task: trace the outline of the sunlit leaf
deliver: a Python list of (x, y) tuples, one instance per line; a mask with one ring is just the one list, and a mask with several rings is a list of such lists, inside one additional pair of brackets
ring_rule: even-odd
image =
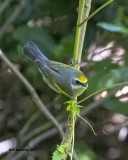
[(53, 153), (52, 160), (61, 160), (65, 157), (65, 153), (64, 152), (62, 153), (57, 150)]
[(125, 34), (123, 35), (128, 35), (128, 28), (121, 26), (116, 25), (109, 23), (104, 22), (100, 22), (96, 25), (104, 29), (112, 32), (117, 32)]

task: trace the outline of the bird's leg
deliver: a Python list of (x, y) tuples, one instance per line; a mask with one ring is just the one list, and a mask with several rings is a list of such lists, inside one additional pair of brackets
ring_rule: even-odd
[(73, 62), (69, 65), (71, 66), (80, 65), (80, 63), (78, 63), (78, 60), (74, 61), (73, 60), (72, 58), (71, 62)]

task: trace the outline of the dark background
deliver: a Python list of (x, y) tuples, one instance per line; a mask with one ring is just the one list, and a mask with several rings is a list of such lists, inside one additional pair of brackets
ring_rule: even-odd
[[(49, 59), (62, 62), (67, 64), (71, 64), (73, 53), (78, 6), (78, 0), (27, 0), (24, 7), (12, 23), (6, 27), (5, 24), (20, 5), (21, 1), (19, 0), (13, 0), (9, 2), (6, 8), (0, 15), (0, 35), (2, 31), (2, 27), (7, 28), (0, 38), (0, 48), (9, 59), (34, 87), (44, 103), (50, 111), (57, 119), (60, 123), (67, 122), (67, 115), (66, 106), (64, 103), (68, 98), (58, 94), (51, 90), (42, 80), (42, 78), (36, 66), (26, 59), (22, 53), (22, 49), (26, 42), (31, 41), (35, 42), (41, 50)], [(82, 57), (81, 70), (87, 75), (89, 86), (86, 92), (81, 95), (78, 99), (79, 100), (100, 89), (111, 86), (117, 83), (128, 81), (128, 0), (116, 0), (115, 1), (95, 15), (94, 17), (89, 20), (88, 24)], [(128, 131), (128, 86), (119, 86), (115, 88), (101, 93), (89, 99), (81, 104), (84, 108), (80, 111), (86, 119), (90, 122), (98, 135), (94, 135), (88, 125), (83, 121), (79, 119), (76, 124), (75, 131), (75, 149), (80, 160), (127, 160), (128, 154), (128, 139), (127, 135)], [(8, 149), (17, 147), (24, 148), (32, 140), (38, 136), (54, 128), (33, 102), (28, 92), (21, 82), (17, 78), (8, 68), (6, 64), (0, 60), (0, 148), (5, 148), (0, 154), (0, 160), (9, 154)], [(35, 147), (36, 151), (24, 153), (20, 159), (37, 160), (50, 160), (57, 144), (62, 143), (58, 133), (48, 137), (46, 133), (46, 138), (40, 140)], [(92, 1), (91, 13), (107, 1), (101, 0)], [(3, 4), (6, 0), (0, 0), (0, 11)], [(15, 156), (20, 152), (16, 152), (11, 151), (12, 156)], [(86, 112), (86, 108), (90, 108), (89, 112)], [(27, 125), (28, 129), (24, 129), (24, 125)]]

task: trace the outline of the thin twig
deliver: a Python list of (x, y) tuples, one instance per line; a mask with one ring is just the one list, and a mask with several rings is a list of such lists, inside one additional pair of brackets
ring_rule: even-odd
[(12, 0), (7, 0), (3, 2), (0, 7), (0, 13), (1, 15), (3, 11), (7, 8), (11, 1)]
[(98, 108), (102, 103), (112, 97), (119, 88), (115, 88), (117, 89), (112, 89), (105, 98), (101, 98), (98, 100), (93, 102), (88, 105), (83, 109), (81, 111), (80, 115), (83, 116), (84, 114), (84, 116), (89, 114), (90, 113), (94, 110)]
[(28, 0), (21, 0), (19, 5), (14, 11), (12, 14), (7, 20), (0, 30), (0, 40), (6, 32), (7, 32), (8, 28), (15, 20), (18, 16), (19, 14), (25, 6), (26, 5)]
[[(35, 136), (36, 136), (45, 131), (51, 128), (52, 127), (52, 123), (50, 122), (49, 121), (42, 125), (37, 127), (32, 130), (29, 130), (26, 134), (23, 132), (24, 130), (27, 131), (24, 129), (28, 129), (30, 126), (30, 124), (34, 118), (32, 116), (26, 123), (23, 128), (23, 130), (22, 128), (19, 134), (20, 138), (21, 137), (23, 138), (21, 140), (23, 144), (27, 142)], [(60, 115), (55, 118), (59, 121), (62, 121), (62, 117), (63, 117), (60, 113)], [(33, 116), (36, 117), (36, 115)], [(25, 134), (20, 134), (23, 133)], [(25, 135), (24, 137), (22, 136)]]
[(102, 9), (115, 0), (110, 0), (104, 4), (96, 10), (90, 15), (86, 18), (79, 24), (77, 25), (80, 27), (84, 24), (90, 19), (97, 13)]
[(31, 85), (25, 78), (16, 68), (8, 59), (0, 49), (0, 57), (7, 65), (10, 69), (17, 77), (24, 85), (30, 94), (34, 102), (43, 113), (47, 118), (47, 119), (51, 121), (51, 122), (57, 129), (61, 137), (63, 137), (63, 131), (61, 126), (51, 113), (49, 111), (43, 103), (39, 97), (35, 90)]
[(27, 142), (29, 140), (33, 138), (33, 137), (38, 135), (43, 132), (47, 130), (52, 126), (51, 122), (49, 122), (45, 123), (45, 124), (34, 129), (30, 131), (29, 130), (29, 134), (28, 132), (23, 138), (22, 136), (22, 142), (23, 144)]
[(83, 99), (78, 102), (75, 103), (78, 104), (79, 104), (92, 97), (95, 95), (97, 95), (99, 93), (103, 92), (103, 91), (115, 88), (119, 86), (119, 87), (123, 85), (127, 85), (128, 83), (128, 81), (120, 83), (119, 83), (112, 85), (112, 86), (101, 89), (95, 92), (94, 92)]
[[(29, 120), (28, 120), (20, 131), (19, 135), (20, 137), (24, 137), (24, 134), (26, 139), (26, 134), (30, 127), (33, 122), (40, 116), (40, 112), (35, 112), (37, 113), (33, 113), (35, 114), (31, 116)], [(32, 133), (33, 133), (33, 132), (32, 131)]]

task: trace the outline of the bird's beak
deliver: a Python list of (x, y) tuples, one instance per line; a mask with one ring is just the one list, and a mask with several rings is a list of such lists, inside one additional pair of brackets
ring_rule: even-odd
[(88, 83), (83, 83), (83, 86), (87, 88), (88, 87)]

